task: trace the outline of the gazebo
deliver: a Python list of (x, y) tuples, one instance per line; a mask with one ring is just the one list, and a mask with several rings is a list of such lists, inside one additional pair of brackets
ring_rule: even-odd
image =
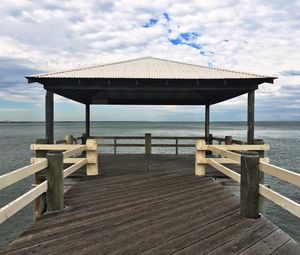
[(178, 62), (169, 60), (150, 57), (141, 58), (84, 68), (26, 76), (28, 83), (38, 82), (43, 85), (46, 92), (46, 138), (52, 144), (54, 140), (54, 115), (53, 94), (55, 93), (66, 98), (85, 104), (86, 114), (85, 118), (86, 124), (86, 135), (90, 136), (90, 105), (95, 104), (136, 105), (205, 105), (205, 136), (207, 140), (209, 136), (210, 104), (211, 105), (248, 93), (248, 110), (247, 121), (248, 125), (247, 140), (248, 144), (254, 143), (254, 123), (255, 91), (261, 83), (273, 83), (275, 77), (253, 74)]

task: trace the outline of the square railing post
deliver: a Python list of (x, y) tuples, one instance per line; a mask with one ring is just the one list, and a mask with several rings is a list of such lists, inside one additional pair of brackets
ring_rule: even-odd
[(95, 139), (87, 139), (86, 142), (87, 149), (86, 150), (87, 163), (86, 174), (89, 176), (98, 175), (99, 170), (98, 167), (98, 147), (97, 140)]
[(251, 218), (255, 219), (259, 217), (259, 154), (256, 152), (249, 152), (241, 156), (241, 176), (240, 199), (240, 211), (242, 217)]
[(206, 172), (205, 165), (206, 164), (204, 161), (206, 157), (206, 150), (200, 147), (202, 146), (206, 146), (206, 144), (205, 139), (197, 139), (196, 142), (195, 162), (195, 175), (200, 176), (204, 176)]
[(48, 164), (47, 179), (48, 184), (47, 195), (47, 207), (48, 211), (52, 211), (61, 210), (64, 208), (64, 195), (63, 174), (63, 157), (62, 152), (48, 152), (47, 155)]

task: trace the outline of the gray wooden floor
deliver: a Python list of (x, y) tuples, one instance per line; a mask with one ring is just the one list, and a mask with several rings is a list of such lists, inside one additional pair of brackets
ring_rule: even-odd
[(239, 215), (239, 201), (225, 188), (210, 177), (216, 172), (210, 168), (207, 177), (197, 177), (193, 175), (194, 165), (193, 155), (151, 155), (149, 172), (147, 172), (147, 157), (143, 155), (102, 155), (100, 159), (100, 167), (104, 174), (98, 177), (84, 177), (65, 194), (66, 209), (62, 212), (57, 212), (45, 215), (9, 246), (2, 254), (156, 254), (300, 254), (299, 244), (264, 217), (256, 220), (243, 219)]

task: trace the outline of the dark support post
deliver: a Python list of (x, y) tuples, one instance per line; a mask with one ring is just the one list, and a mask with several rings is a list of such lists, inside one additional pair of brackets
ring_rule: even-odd
[[(41, 216), (46, 210), (46, 194), (44, 193), (35, 199), (34, 214), (34, 216), (35, 220), (39, 219)], [(46, 180), (47, 170), (48, 169), (44, 169), (36, 173), (35, 174), (35, 185), (39, 185), (40, 184), (44, 181)], [(48, 151), (42, 150), (36, 150), (36, 158), (46, 158), (47, 152)], [(36, 144), (49, 144), (49, 141), (46, 139), (37, 139), (36, 142)]]
[(151, 133), (146, 133), (145, 136), (145, 154), (150, 155), (151, 153), (151, 146), (152, 148), (151, 143)]
[(255, 219), (259, 217), (259, 154), (256, 152), (250, 152), (252, 153), (243, 154), (241, 157), (241, 177), (240, 198), (240, 202), (241, 210), (240, 208), (241, 216), (243, 217)]
[(210, 116), (210, 105), (205, 105), (205, 139), (207, 144), (209, 144), (209, 132)]
[(209, 138), (208, 141), (211, 146), (213, 143), (213, 134), (209, 134)]
[(53, 144), (54, 142), (54, 113), (53, 96), (53, 92), (49, 90), (47, 90), (45, 98), (45, 107), (46, 125), (46, 139), (48, 140), (50, 144)]
[(61, 210), (64, 208), (64, 196), (63, 175), (63, 157), (62, 152), (48, 152), (47, 155), (48, 163), (47, 180), (48, 184), (47, 197), (47, 205), (48, 211), (52, 211)]
[(84, 132), (82, 135), (82, 144), (86, 144), (87, 136)]
[(247, 118), (248, 126), (247, 139), (247, 143), (249, 144), (253, 144), (254, 142), (254, 119), (255, 101), (255, 91), (253, 90), (248, 93), (248, 111)]
[(90, 104), (86, 104), (86, 109), (85, 107), (86, 111), (86, 116), (85, 114), (86, 120), (86, 124), (85, 122), (86, 126), (86, 131), (85, 133), (87, 137), (90, 137)]
[(175, 138), (175, 152), (177, 156), (178, 154), (178, 138)]
[(232, 145), (232, 140), (233, 140), (232, 136), (225, 136), (225, 145)]
[(115, 136), (114, 141), (114, 153), (116, 156), (117, 152), (117, 139)]
[(151, 133), (146, 133), (145, 136), (145, 153), (147, 157), (147, 170), (145, 171), (149, 172), (150, 170), (150, 159), (152, 148)]

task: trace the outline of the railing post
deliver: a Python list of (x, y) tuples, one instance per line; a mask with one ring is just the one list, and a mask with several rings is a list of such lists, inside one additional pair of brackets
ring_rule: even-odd
[(66, 144), (73, 144), (74, 139), (73, 135), (67, 135), (66, 134), (65, 139)]
[(84, 132), (82, 135), (82, 144), (86, 144), (87, 136)]
[(213, 143), (213, 134), (209, 134), (208, 144), (212, 145)]
[(225, 136), (225, 145), (232, 145), (232, 140), (233, 140), (232, 136)]
[(97, 140), (95, 139), (87, 139), (86, 144), (87, 147), (86, 152), (87, 161), (86, 174), (89, 176), (98, 175), (98, 154), (97, 150), (98, 150)]
[(47, 155), (48, 164), (47, 179), (48, 184), (47, 195), (47, 207), (48, 211), (52, 211), (61, 210), (64, 208), (64, 196), (63, 175), (63, 157), (62, 152), (48, 152)]
[(195, 162), (195, 175), (200, 176), (204, 176), (205, 174), (205, 164), (204, 162), (200, 163), (201, 161), (205, 160), (206, 156), (206, 150), (200, 149), (201, 146), (205, 146), (206, 144), (205, 139), (197, 139), (196, 141), (196, 145)]
[(146, 155), (150, 155), (151, 153), (152, 148), (150, 147), (152, 147), (151, 144), (151, 133), (146, 133), (145, 136), (145, 153)]
[(178, 138), (175, 138), (175, 144), (176, 148), (175, 146), (176, 150), (176, 155), (178, 155)]
[(117, 152), (117, 138), (114, 138), (114, 153), (116, 156)]
[[(43, 194), (35, 199), (34, 214), (34, 216), (35, 220), (40, 218), (42, 214), (46, 211), (46, 195), (44, 192)], [(35, 176), (35, 184), (38, 185), (42, 183), (42, 182), (46, 180), (47, 169), (43, 169), (43, 170), (36, 173)], [(36, 158), (46, 158), (47, 152), (48, 151), (36, 150)], [(37, 139), (36, 142), (36, 144), (49, 144), (49, 140), (47, 139)]]
[(240, 204), (241, 208), (240, 211), (242, 217), (251, 218), (255, 219), (259, 217), (259, 154), (256, 152), (249, 152), (241, 156), (241, 176), (240, 199)]

